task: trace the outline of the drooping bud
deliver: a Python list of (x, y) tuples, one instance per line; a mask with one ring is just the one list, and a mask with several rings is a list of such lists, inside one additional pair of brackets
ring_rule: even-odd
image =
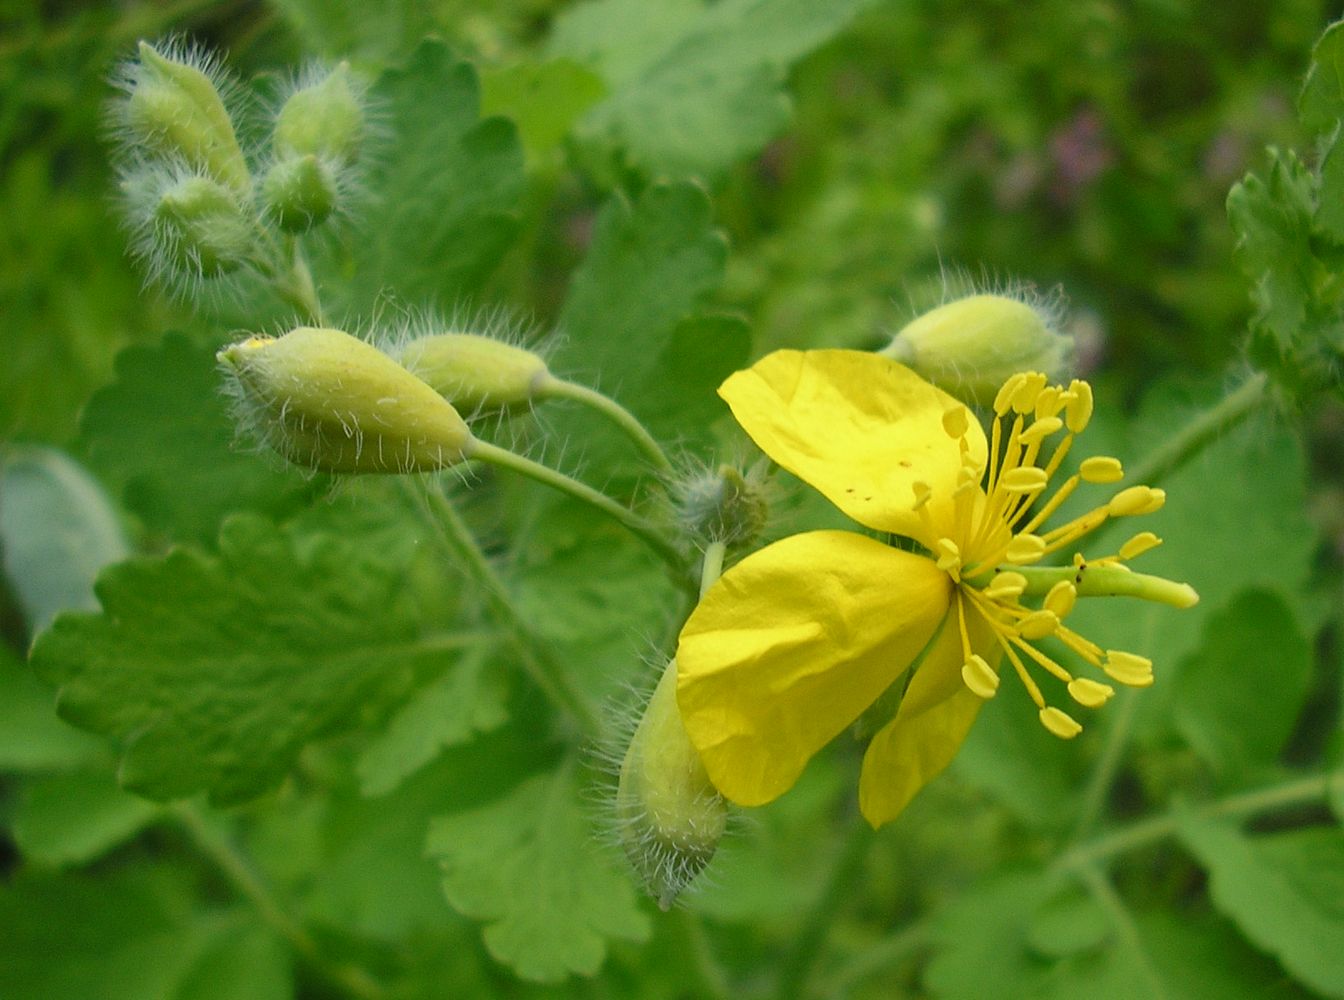
[(880, 353), (906, 365), (939, 386), (983, 405), (992, 402), (1004, 381), (1016, 372), (1035, 371), (1054, 380), (1069, 364), (1073, 347), (1071, 338), (1057, 331), (1046, 311), (1009, 296), (978, 294), (952, 301), (919, 316), (904, 327)]
[(275, 122), (273, 134), (274, 151), (280, 159), (310, 155), (332, 160), (340, 164), (351, 164), (357, 160), (365, 137), (366, 125), (361, 88), (350, 72), (349, 63), (342, 62), (319, 79), (294, 91), (282, 105)]
[(745, 475), (734, 466), (723, 464), (713, 471), (705, 470), (687, 476), (673, 483), (672, 491), (678, 520), (686, 537), (698, 544), (721, 542), (729, 546), (748, 544), (760, 534), (767, 522), (769, 506), (757, 476), (750, 472)]
[(712, 859), (727, 824), (727, 805), (710, 781), (702, 763), (685, 730), (676, 702), (676, 662), (669, 662), (636, 729), (622, 762), (616, 800), (616, 810), (622, 844), (628, 857), (648, 891), (665, 910)]
[(457, 332), (419, 336), (394, 352), (399, 361), (461, 411), (468, 413), (501, 411), (516, 412), (527, 408), (551, 377), (545, 361), (533, 352), (488, 336)]
[(251, 183), (250, 173), (209, 61), (189, 52), (181, 55), (163, 54), (143, 40), (139, 46), (139, 59), (126, 67), (127, 98), (120, 107), (127, 142), (138, 152), (179, 161), (218, 180), (240, 194), (248, 193)]
[(295, 464), (322, 471), (342, 473), (405, 473), (442, 469), (468, 457), (476, 441), (457, 411), (440, 395), (375, 347), (336, 329), (301, 327), (278, 338), (254, 336), (221, 350), (217, 356), (236, 401), (235, 415), (264, 442)]
[(153, 237), (163, 258), (178, 273), (206, 278), (218, 277), (236, 270), (253, 257), (255, 236), (249, 212), (234, 191), (210, 177), (187, 175), (167, 182), (157, 195), (152, 210)]
[(267, 172), (261, 188), (266, 207), (282, 230), (293, 233), (303, 233), (327, 220), (335, 209), (338, 197), (337, 182), (327, 164), (313, 154), (287, 158), (272, 165)]

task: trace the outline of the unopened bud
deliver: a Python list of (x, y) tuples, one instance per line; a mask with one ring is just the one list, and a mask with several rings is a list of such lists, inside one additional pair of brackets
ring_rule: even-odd
[(638, 725), (622, 762), (615, 806), (622, 844), (629, 859), (648, 891), (663, 909), (668, 909), (678, 894), (704, 869), (714, 855), (727, 823), (727, 804), (711, 783), (705, 769), (684, 728), (676, 702), (676, 665), (674, 660), (666, 668)]
[(265, 443), (294, 463), (317, 470), (342, 473), (405, 473), (441, 469), (467, 458), (475, 440), (457, 411), (436, 392), (372, 345), (337, 330), (303, 327), (278, 338), (254, 336), (221, 350), (217, 356), (237, 403), (235, 414)]
[(352, 77), (348, 63), (342, 62), (319, 80), (295, 91), (283, 104), (276, 118), (273, 135), (274, 150), (282, 158), (309, 155), (330, 159), (342, 164), (350, 164), (358, 159), (366, 128), (361, 88)]
[(213, 177), (241, 194), (250, 190), (250, 174), (229, 115), (207, 62), (188, 53), (180, 58), (163, 54), (142, 40), (139, 47), (139, 59), (126, 68), (128, 96), (122, 109), (128, 142), (141, 151), (182, 162)]
[(491, 337), (476, 334), (451, 332), (417, 337), (395, 353), (400, 362), (461, 411), (468, 413), (495, 411), (515, 412), (527, 408), (540, 388), (551, 378), (545, 360), (533, 352)]
[(281, 229), (293, 233), (302, 233), (323, 222), (332, 214), (337, 202), (336, 180), (328, 166), (315, 155), (290, 157), (274, 164), (268, 170), (262, 185), (262, 193), (268, 210), (273, 215)]
[(733, 466), (725, 464), (712, 471), (695, 473), (674, 484), (673, 489), (678, 519), (686, 536), (697, 543), (721, 542), (731, 546), (747, 544), (757, 537), (764, 528), (768, 517), (768, 504), (759, 485), (751, 474), (745, 475)]
[(992, 401), (1006, 379), (1018, 372), (1038, 371), (1054, 379), (1066, 368), (1072, 353), (1072, 339), (1053, 329), (1046, 313), (1017, 299), (987, 293), (959, 299), (925, 313), (907, 324), (881, 353), (910, 367), (934, 383), (985, 405)]
[(152, 211), (152, 227), (168, 263), (178, 272), (207, 278), (219, 276), (237, 270), (253, 256), (254, 234), (248, 210), (233, 191), (212, 178), (201, 176), (187, 176), (171, 182), (160, 192)]

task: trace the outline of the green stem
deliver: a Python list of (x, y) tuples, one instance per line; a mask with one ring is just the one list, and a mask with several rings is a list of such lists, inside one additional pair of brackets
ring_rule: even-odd
[(609, 496), (567, 475), (500, 447), (478, 439), (473, 439), (468, 456), (521, 474), (590, 505), (617, 521), (647, 544), (673, 569), (679, 583), (688, 587), (685, 562), (681, 553), (653, 523), (639, 516)]
[(192, 804), (183, 803), (172, 807), (173, 815), (200, 852), (210, 860), (235, 890), (253, 905), (262, 919), (286, 941), (296, 953), (334, 987), (355, 1000), (383, 1000), (387, 992), (365, 969), (352, 964), (331, 965), (327, 962), (316, 942), (303, 925), (286, 911), (269, 888), (231, 841)]
[(660, 472), (670, 472), (674, 467), (661, 447), (644, 426), (633, 414), (611, 398), (586, 386), (551, 376), (537, 387), (537, 395), (542, 398), (568, 399), (589, 407), (611, 420), (632, 440)]
[(854, 823), (833, 865), (820, 897), (806, 917), (797, 935), (793, 949), (785, 958), (777, 981), (776, 996), (781, 1000), (796, 1000), (804, 995), (815, 963), (837, 912), (847, 899), (851, 898), (854, 885), (859, 881), (875, 832), (861, 820)]
[(689, 910), (675, 910), (676, 920), (684, 940), (683, 958), (690, 958), (689, 970), (698, 982), (694, 995), (712, 1000), (732, 1000), (735, 994), (730, 985), (726, 974), (714, 955), (703, 925), (698, 916)]
[[(1270, 809), (1302, 804), (1318, 800), (1328, 795), (1334, 785), (1344, 783), (1344, 771), (1311, 776), (1287, 783), (1229, 797), (1191, 810), (1194, 815), (1207, 818), (1247, 816)], [(1167, 814), (1139, 821), (1111, 833), (1080, 844), (1061, 855), (1054, 864), (1058, 869), (1078, 870), (1128, 852), (1152, 845), (1174, 835), (1179, 829), (1179, 816), (1175, 811)]]
[(1106, 912), (1117, 935), (1137, 959), (1138, 970), (1147, 980), (1151, 991), (1150, 995), (1157, 1000), (1165, 1000), (1169, 995), (1162, 976), (1150, 957), (1130, 911), (1107, 877), (1095, 867), (1088, 865), (1078, 870), (1077, 874), (1093, 898)]
[(1193, 457), (1212, 440), (1244, 419), (1268, 400), (1269, 378), (1262, 372), (1254, 372), (1240, 385), (1211, 407), (1198, 413), (1182, 428), (1128, 470), (1126, 483), (1155, 485)]
[[(436, 527), (441, 541), (470, 577), (509, 636), (524, 670), (549, 701), (559, 710), (575, 722), (590, 737), (599, 734), (600, 723), (596, 713), (588, 701), (572, 684), (566, 671), (537, 640), (510, 596), (504, 582), (490, 563), (458, 510), (436, 485), (426, 491), (433, 516), (427, 519)], [(421, 496), (408, 481), (405, 488)]]
[(286, 236), (285, 241), (285, 250), (288, 261), (288, 273), (278, 283), (278, 289), (283, 296), (306, 315), (309, 321), (320, 327), (325, 325), (324, 315), (311, 272), (297, 240), (292, 236)]
[(1013, 571), (1021, 574), (1028, 581), (1024, 596), (1040, 596), (1046, 594), (1057, 583), (1063, 580), (1073, 580), (1079, 597), (1114, 596), (1135, 597), (1180, 608), (1189, 608), (1198, 602), (1198, 593), (1187, 584), (1174, 582), (1161, 577), (1135, 573), (1120, 565), (1107, 563), (1092, 563), (1080, 568), (1072, 566), (1062, 567), (1035, 566), (1031, 567), (1011, 567)]
[(702, 599), (709, 588), (722, 576), (724, 558), (726, 553), (726, 542), (716, 541), (710, 543), (705, 549), (702, 560), (699, 594)]
[(1076, 843), (1087, 834), (1100, 816), (1116, 775), (1122, 762), (1130, 731), (1137, 714), (1139, 700), (1138, 691), (1126, 689), (1118, 694), (1118, 701), (1101, 755), (1096, 764), (1084, 793), (1072, 839)]

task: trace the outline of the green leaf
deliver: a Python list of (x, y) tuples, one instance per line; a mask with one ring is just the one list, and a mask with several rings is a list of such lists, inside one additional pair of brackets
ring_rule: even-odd
[(52, 448), (18, 448), (5, 455), (0, 470), (0, 541), (5, 573), (24, 611), (31, 635), (43, 629), (59, 611), (67, 609), (96, 610), (92, 584), (101, 567), (124, 558), (130, 553), (116, 514), (100, 486), (78, 463)]
[(526, 151), (534, 158), (552, 151), (560, 144), (580, 115), (605, 95), (608, 90), (600, 77), (572, 60), (563, 58), (536, 63), (522, 63), (504, 68), (483, 70), (481, 82), (481, 112), (487, 116), (499, 115), (514, 120)]
[(1091, 895), (1075, 885), (1067, 887), (1044, 901), (1032, 914), (1027, 926), (1026, 941), (1029, 948), (1045, 958), (1061, 958), (1100, 947), (1113, 933), (1111, 918)]
[(355, 7), (318, 0), (275, 0), (273, 5), (288, 23), (295, 35), (302, 40), (304, 50), (332, 59), (358, 57), (364, 60), (382, 60), (399, 57), (407, 53), (436, 27), (430, 8), (417, 0), (365, 0)]
[(383, 534), (320, 533), (292, 538), (259, 517), (243, 514), (224, 522), (217, 557), (181, 547), (162, 559), (133, 560), (110, 568), (97, 583), (103, 615), (63, 615), (36, 642), (32, 663), (52, 683), (61, 685), (61, 713), (79, 726), (123, 740), (122, 784), (148, 797), (164, 801), (207, 789), (215, 803), (236, 803), (260, 794), (279, 781), (305, 743), (333, 729), (354, 726), (363, 715), (395, 703), (446, 668), (467, 639), (425, 627), (452, 614), (443, 602), (452, 589), (408, 587), (406, 547), (388, 545)]
[(1319, 133), (1328, 132), (1335, 128), (1344, 116), (1344, 22), (1338, 21), (1328, 27), (1315, 44), (1309, 69), (1298, 100), (1299, 114), (1304, 125)]
[(292, 1000), (294, 989), (289, 952), (285, 944), (271, 930), (248, 921), (235, 920), (231, 926), (226, 925), (216, 933), (184, 976), (173, 996), (173, 1000)]
[(67, 768), (95, 759), (103, 750), (102, 741), (69, 725), (57, 717), (54, 691), (40, 683), (25, 664), (21, 663), (4, 645), (0, 645), (0, 770), (27, 771)]
[(507, 693), (505, 667), (487, 655), (483, 646), (465, 652), (444, 675), (427, 685), (393, 716), (384, 732), (374, 739), (364, 751), (356, 765), (363, 793), (368, 796), (379, 796), (393, 790), (406, 778), (433, 760), (445, 748), (469, 741), (478, 734), (488, 732), (503, 724), (507, 718), (505, 703)]
[(608, 938), (641, 941), (649, 935), (649, 921), (637, 905), (631, 879), (617, 866), (612, 852), (597, 844), (579, 800), (582, 793), (571, 765), (555, 773), (531, 778), (491, 805), (435, 820), (429, 832), (428, 850), (443, 866), (445, 892), (454, 908), (487, 924), (483, 937), (488, 951), (526, 980), (557, 983), (571, 973), (594, 975), (606, 956)]
[(388, 70), (372, 89), (371, 98), (382, 111), (396, 146), (382, 157), (368, 184), (377, 194), (376, 221), (356, 242), (353, 262), (331, 275), (330, 287), (350, 289), (346, 306), (353, 312), (372, 312), (389, 291), (415, 306), (452, 307), (475, 292), (513, 240), (518, 226), (517, 209), (523, 190), (523, 153), (514, 124), (501, 118), (479, 119), (479, 81), (472, 65), (453, 59), (441, 43), (427, 41), (419, 46), (405, 68)]
[(789, 65), (836, 35), (873, 0), (845, 0), (820, 4), (802, 0), (727, 0), (714, 4), (682, 1), (651, 6), (635, 0), (601, 0), (572, 8), (557, 19), (549, 50), (593, 67), (607, 81), (612, 94), (585, 117), (581, 127), (586, 134), (626, 147), (633, 162), (650, 174), (716, 174), (759, 150), (788, 124), (792, 106), (783, 86)]
[(1224, 775), (1238, 776), (1253, 768), (1272, 764), (1291, 734), (1308, 690), (1312, 668), (1312, 651), (1290, 609), (1279, 596), (1271, 592), (1252, 590), (1240, 594), (1223, 612), (1207, 617), (1203, 646), (1180, 667), (1174, 690), (1176, 721), (1179, 730), (1202, 757)]
[(1210, 891), (1216, 908), (1236, 922), (1251, 943), (1275, 955), (1294, 976), (1314, 990), (1329, 997), (1344, 997), (1344, 950), (1338, 946), (1344, 939), (1344, 836), (1337, 827), (1306, 828), (1278, 834), (1246, 836), (1233, 823), (1187, 815), (1180, 819), (1180, 838), (1210, 873)]
[(81, 446), (89, 464), (113, 491), (119, 493), (126, 508), (140, 517), (149, 528), (178, 540), (212, 541), (223, 517), (242, 508), (277, 515), (290, 510), (321, 486), (296, 471), (282, 469), (279, 457), (242, 452), (235, 444), (235, 428), (220, 387), (213, 350), (171, 334), (159, 346), (130, 348), (117, 356), (116, 381), (93, 394), (81, 419)]
[(13, 823), (13, 836), (20, 850), (28, 859), (54, 867), (82, 864), (98, 857), (129, 839), (155, 820), (160, 811), (159, 807), (118, 788), (110, 770), (82, 771), (30, 778), (24, 785)]

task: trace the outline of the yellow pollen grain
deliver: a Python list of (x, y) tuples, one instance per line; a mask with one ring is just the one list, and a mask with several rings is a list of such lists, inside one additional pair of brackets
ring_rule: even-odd
[(1153, 494), (1157, 492), (1146, 486), (1134, 486), (1125, 489), (1116, 494), (1108, 503), (1106, 509), (1108, 514), (1115, 517), (1132, 516), (1147, 512), (1153, 501)]
[(1084, 481), (1095, 484), (1108, 484), (1118, 482), (1124, 477), (1123, 466), (1118, 459), (1106, 456), (1093, 456), (1084, 460), (1079, 467), (1079, 474)]
[(1054, 585), (1047, 594), (1043, 602), (1043, 608), (1052, 612), (1061, 620), (1069, 614), (1075, 605), (1077, 597), (1077, 590), (1071, 580), (1061, 580)]
[(1045, 554), (1046, 544), (1041, 537), (1031, 534), (1019, 534), (1010, 541), (1005, 550), (1004, 557), (1010, 564), (1023, 565), (1038, 561)]
[(1135, 535), (1121, 546), (1118, 553), (1119, 558), (1123, 560), (1130, 560), (1162, 544), (1162, 540), (1154, 533), (1145, 531)]
[(1021, 574), (1009, 571), (1005, 571), (997, 574), (983, 591), (983, 595), (992, 600), (1000, 600), (1006, 598), (1015, 598), (1019, 596), (1025, 591), (1027, 584), (1026, 577)]
[(978, 697), (986, 700), (993, 697), (997, 692), (1000, 680), (998, 674), (992, 670), (984, 659), (977, 654), (973, 654), (966, 662), (962, 669), (962, 678), (967, 688)]
[(1106, 674), (1119, 683), (1132, 687), (1148, 687), (1154, 682), (1151, 659), (1123, 651), (1106, 650), (1106, 658), (1102, 666)]
[(1097, 708), (1103, 706), (1115, 693), (1114, 689), (1109, 685), (1085, 678), (1077, 678), (1068, 684), (1067, 688), (1070, 695), (1077, 703), (1087, 708)]
[(1069, 715), (1056, 707), (1043, 707), (1039, 712), (1039, 719), (1043, 726), (1051, 733), (1061, 739), (1071, 739), (1075, 737), (1081, 732), (1083, 727)]
[(1029, 613), (1017, 623), (1018, 632), (1023, 638), (1034, 641), (1053, 634), (1058, 629), (1060, 622), (1059, 617), (1052, 611), (1044, 609)]
[(1066, 424), (1071, 432), (1075, 434), (1081, 433), (1089, 422), (1093, 412), (1094, 402), (1092, 390), (1090, 384), (1084, 381), (1075, 379), (1070, 383), (1069, 390), (1073, 397), (1066, 406)]

